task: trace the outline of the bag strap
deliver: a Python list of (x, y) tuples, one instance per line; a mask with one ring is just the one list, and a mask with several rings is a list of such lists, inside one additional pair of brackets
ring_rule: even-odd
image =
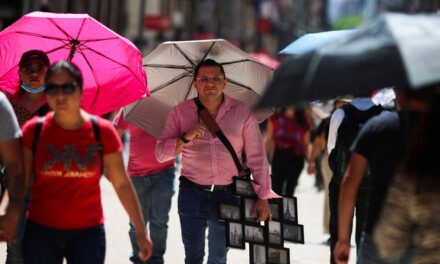
[(101, 166), (101, 175), (103, 175), (103, 169), (104, 165), (103, 154), (103, 147), (101, 139), (100, 128), (96, 116), (92, 115), (90, 115), (90, 117), (92, 125), (95, 138), (96, 142), (96, 146), (99, 152), (100, 152)]
[(250, 173), (249, 168), (244, 169), (238, 158), (236, 153), (233, 147), (216, 122), (207, 109), (203, 105), (200, 101), (198, 97), (193, 99), (198, 109), (198, 114), (207, 127), (210, 132), (214, 137), (218, 137), (219, 139), (224, 145), (230, 153), (236, 166), (240, 176), (245, 175), (249, 177)]
[(32, 144), (32, 153), (35, 157), (36, 149), (40, 133), (45, 119), (45, 116), (40, 116), (38, 119), (37, 123), (35, 128), (33, 141)]

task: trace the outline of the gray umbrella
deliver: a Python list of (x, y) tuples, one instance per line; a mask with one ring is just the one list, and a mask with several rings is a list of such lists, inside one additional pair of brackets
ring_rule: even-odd
[(275, 73), (272, 81), (259, 104), (259, 107), (279, 106), (321, 99), (328, 99), (343, 95), (368, 96), (376, 89), (386, 87), (407, 85), (414, 89), (426, 86), (440, 81), (440, 15), (416, 15), (396, 14), (388, 13), (343, 38), (296, 58), (291, 58), (281, 65)]
[[(205, 59), (214, 59), (223, 66), (228, 81), (224, 93), (253, 107), (272, 78), (273, 69), (265, 65), (245, 52), (223, 39), (215, 39), (211, 40), (187, 41), (168, 41), (161, 44), (143, 58), (143, 65), (148, 77), (148, 86), (152, 95), (144, 98), (139, 101), (124, 107), (124, 118), (154, 136), (159, 137), (165, 124), (167, 116), (172, 107), (186, 100), (197, 96), (197, 92), (192, 83), (194, 76), (194, 70), (197, 64)], [(269, 111), (263, 111), (255, 115), (258, 120), (262, 121), (273, 113)]]

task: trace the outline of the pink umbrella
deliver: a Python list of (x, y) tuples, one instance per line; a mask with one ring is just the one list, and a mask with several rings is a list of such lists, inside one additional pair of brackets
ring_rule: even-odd
[(41, 12), (34, 12), (24, 16), (7, 28), (0, 32), (0, 90), (12, 94), (18, 89), (18, 62), (25, 51), (32, 49), (40, 49), (47, 53), (52, 63), (61, 60), (68, 60), (79, 66), (84, 77), (84, 94), (82, 104), (86, 111), (99, 115), (104, 114), (136, 101), (149, 94), (146, 82), (146, 74), (142, 67), (142, 56), (140, 51), (127, 39), (114, 32), (87, 14), (60, 14)]

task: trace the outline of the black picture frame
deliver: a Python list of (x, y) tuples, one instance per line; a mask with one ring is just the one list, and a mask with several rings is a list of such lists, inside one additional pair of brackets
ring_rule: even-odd
[(243, 210), (242, 214), (244, 221), (244, 223), (249, 224), (259, 224), (258, 220), (257, 222), (258, 217), (257, 215), (253, 216), (251, 215), (252, 211), (254, 208), (255, 204), (258, 200), (256, 198), (242, 197), (241, 204), (242, 202), (242, 210)]
[(234, 205), (230, 204), (220, 203), (218, 207), (218, 216), (219, 220), (224, 220), (240, 222), (242, 220), (241, 209), (239, 205)]
[(273, 247), (283, 247), (284, 243), (283, 234), (283, 223), (279, 221), (266, 221), (265, 224), (266, 232), (267, 244)]
[(278, 221), (282, 221), (283, 219), (282, 199), (270, 199), (269, 202), (269, 208), (272, 216), (272, 220)]
[(296, 243), (304, 244), (304, 226), (301, 224), (287, 224), (285, 223), (283, 227), (283, 236), (284, 240), (291, 242)]
[(267, 254), (267, 263), (270, 264), (290, 264), (290, 250), (287, 248), (282, 248), (270, 247), (270, 246), (266, 248)]
[(287, 223), (296, 224), (298, 224), (298, 217), (297, 202), (297, 198), (295, 197), (288, 197), (284, 196), (282, 204), (283, 204), (283, 221)]
[(244, 228), (244, 238), (245, 242), (256, 243), (262, 244), (265, 243), (266, 239), (265, 233), (265, 227), (260, 225), (246, 225), (245, 223)]
[(239, 222), (226, 221), (225, 225), (226, 235), (226, 247), (234, 248), (239, 249), (245, 249), (244, 230), (243, 224)]
[(234, 195), (246, 197), (257, 197), (256, 193), (255, 193), (253, 188), (251, 179), (247, 178), (245, 178), (233, 177), (233, 191)]
[(267, 246), (263, 244), (251, 243), (249, 243), (250, 248), (249, 249), (249, 254), (250, 264), (266, 264), (268, 263), (267, 256)]

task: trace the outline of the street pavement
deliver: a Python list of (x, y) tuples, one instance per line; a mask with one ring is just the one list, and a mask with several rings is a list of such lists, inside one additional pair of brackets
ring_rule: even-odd
[[(324, 191), (318, 192), (314, 186), (314, 177), (302, 172), (296, 194), (298, 201), (298, 215), (300, 224), (304, 224), (305, 240), (305, 245), (285, 242), (284, 246), (290, 249), (291, 264), (322, 264), (329, 263), (329, 246), (322, 244), (329, 237), (323, 234), (322, 220), (323, 212)], [(128, 236), (128, 219), (116, 197), (115, 193), (107, 181), (102, 181), (104, 210), (106, 217), (107, 243), (107, 251), (106, 264), (114, 264), (129, 263), (127, 259), (130, 253), (130, 244)], [(170, 216), (169, 229), (167, 247), (167, 251), (165, 255), (165, 263), (172, 264), (177, 264), (184, 263), (184, 250), (181, 238), (180, 226), (177, 211), (177, 191), (173, 198)], [(246, 242), (246, 250), (230, 249), (228, 253), (228, 263), (233, 264), (240, 264), (249, 263), (249, 246)], [(352, 246), (351, 256), (355, 256), (355, 248)], [(350, 264), (355, 263), (355, 261), (352, 257)]]
[[(298, 201), (298, 213), (299, 223), (304, 225), (305, 239), (305, 245), (285, 242), (284, 246), (290, 248), (290, 258), (292, 264), (322, 264), (329, 263), (329, 247), (322, 243), (328, 238), (323, 233), (322, 222), (324, 191), (318, 192), (313, 185), (314, 181), (314, 177), (310, 176), (303, 172), (300, 178), (296, 193)], [(130, 263), (128, 259), (131, 249), (128, 233), (128, 218), (118, 199), (111, 185), (104, 177), (101, 182), (107, 240), (106, 264), (121, 264)], [(172, 264), (177, 264), (184, 263), (184, 251), (181, 237), (179, 221), (177, 211), (177, 191), (173, 198), (172, 206), (170, 214), (169, 229), (167, 245), (167, 251), (165, 255), (165, 263)], [(228, 263), (233, 264), (249, 263), (249, 246), (246, 242), (246, 250), (230, 249), (228, 253)], [(0, 242), (0, 263), (5, 263), (5, 244)], [(352, 246), (351, 256), (355, 256), (355, 248)], [(353, 257), (349, 263), (355, 263)]]

